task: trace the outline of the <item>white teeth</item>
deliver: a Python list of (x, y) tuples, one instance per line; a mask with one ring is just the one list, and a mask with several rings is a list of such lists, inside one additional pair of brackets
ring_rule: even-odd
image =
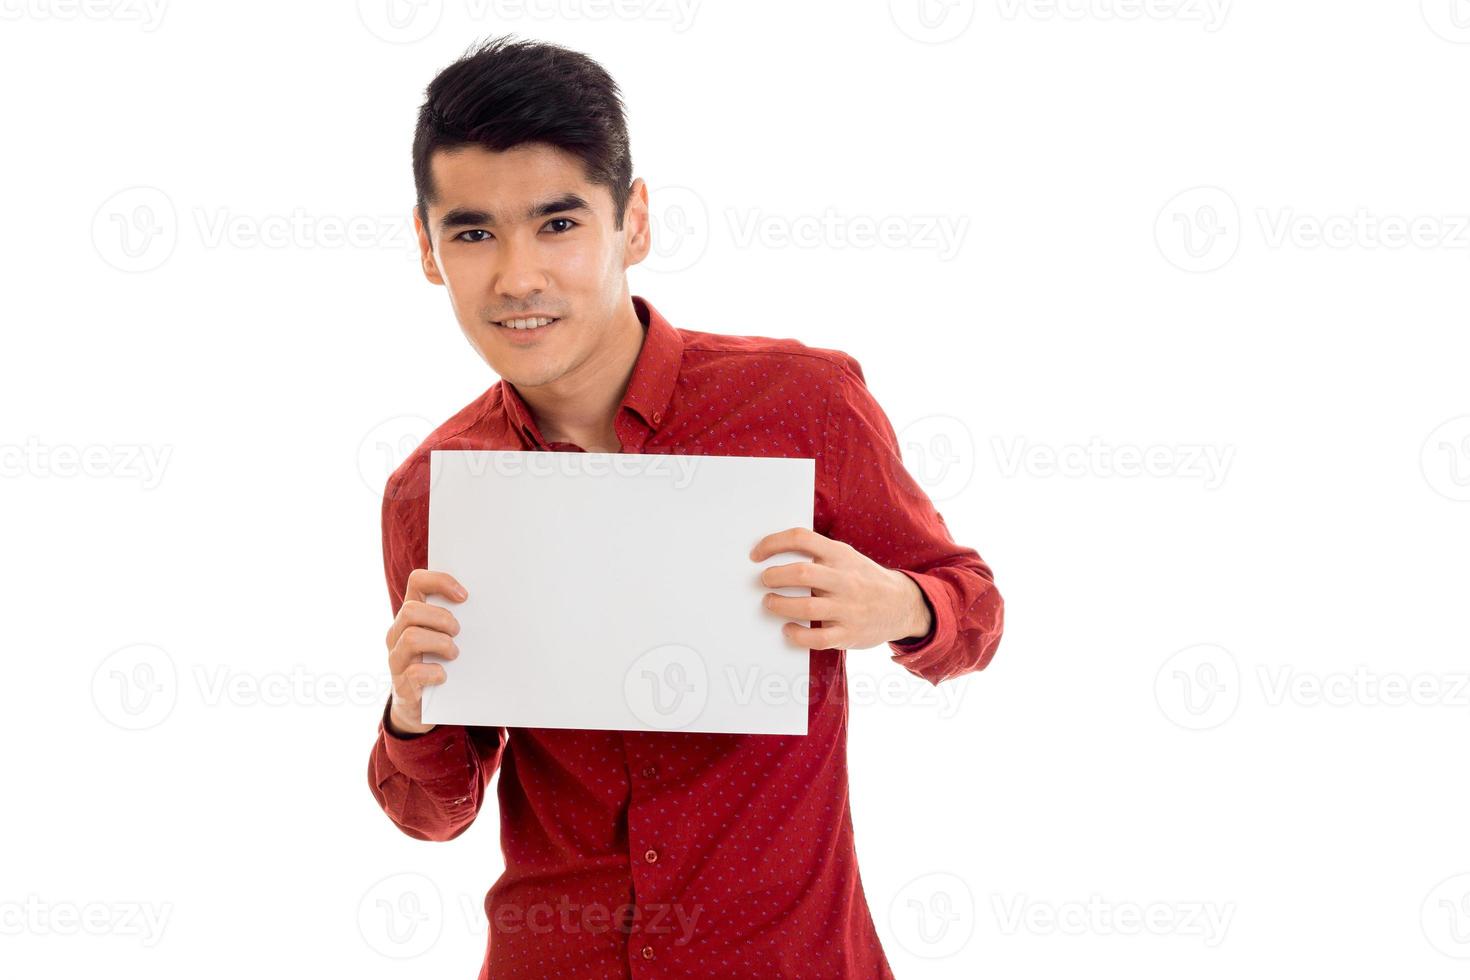
[(501, 321), (502, 326), (513, 329), (532, 329), (550, 324), (554, 318), (534, 318), (530, 319), (520, 319)]

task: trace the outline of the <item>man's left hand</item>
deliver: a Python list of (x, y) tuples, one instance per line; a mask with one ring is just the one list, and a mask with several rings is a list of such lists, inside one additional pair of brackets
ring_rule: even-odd
[(802, 527), (776, 532), (760, 540), (750, 554), (751, 561), (761, 561), (778, 552), (800, 552), (812, 555), (815, 561), (774, 565), (763, 570), (759, 579), (765, 587), (810, 587), (811, 597), (792, 597), (770, 592), (765, 596), (765, 607), (777, 615), (793, 620), (821, 621), (822, 627), (804, 626), (794, 622), (784, 623), (783, 632), (795, 645), (811, 649), (862, 649), (928, 634), (932, 616), (922, 591), (911, 577), (898, 570), (883, 567), (849, 545)]

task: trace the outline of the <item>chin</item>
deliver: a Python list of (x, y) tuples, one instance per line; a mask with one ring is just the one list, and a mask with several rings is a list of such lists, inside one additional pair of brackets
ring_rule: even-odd
[(549, 365), (542, 359), (535, 359), (523, 356), (519, 357), (514, 353), (507, 355), (499, 352), (494, 360), (486, 359), (497, 375), (506, 381), (522, 389), (537, 387), (554, 381), (563, 375), (564, 371), (559, 363)]

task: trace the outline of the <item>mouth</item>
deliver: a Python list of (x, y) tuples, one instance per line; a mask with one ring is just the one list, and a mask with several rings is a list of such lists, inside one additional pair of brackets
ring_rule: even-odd
[(491, 322), (497, 327), (512, 333), (528, 335), (539, 333), (560, 322), (560, 317), (542, 316), (526, 316)]

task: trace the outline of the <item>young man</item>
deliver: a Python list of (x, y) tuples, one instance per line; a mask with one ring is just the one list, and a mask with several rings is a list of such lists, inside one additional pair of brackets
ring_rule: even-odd
[[(895, 661), (931, 684), (987, 666), (1002, 636), (1003, 605), (989, 569), (974, 550), (955, 544), (934, 506), (903, 467), (895, 434), (852, 356), (787, 340), (676, 329), (645, 298), (630, 295), (625, 272), (650, 251), (648, 193), (632, 167), (621, 101), (614, 81), (590, 58), (555, 46), (498, 39), (476, 49), (433, 79), (420, 113), (412, 151), (418, 200), (415, 216), (425, 276), (445, 288), (463, 334), (501, 380), (434, 431), (388, 479), (381, 511), (385, 568), (394, 620), (386, 638), (394, 692), (384, 709), (368, 772), (372, 795), (404, 834), (446, 842), (471, 826), (496, 768), (505, 871), (486, 893), (489, 941), (481, 978), (890, 978), (860, 883), (847, 791), (845, 651), (889, 644)], [(789, 550), (813, 556), (758, 573), (766, 587), (810, 586), (811, 598), (767, 594), (766, 608), (793, 648), (811, 650), (808, 735), (776, 736), (427, 725), (420, 720), (421, 690), (444, 679), (443, 667), (421, 661), (425, 653), (456, 656), (454, 613), (424, 601), (430, 595), (475, 602), (449, 575), (426, 568), (429, 451), (436, 448), (805, 457), (817, 460), (814, 529), (780, 528), (753, 545), (752, 562)]]

